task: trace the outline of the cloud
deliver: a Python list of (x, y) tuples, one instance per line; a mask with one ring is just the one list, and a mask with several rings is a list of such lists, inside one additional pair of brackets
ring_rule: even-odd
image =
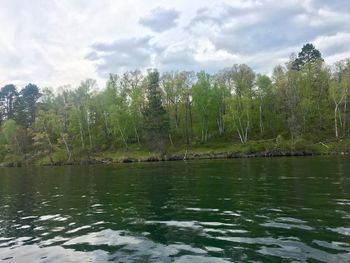
[(154, 9), (145, 17), (139, 19), (139, 23), (144, 26), (149, 27), (152, 31), (157, 32), (162, 32), (177, 26), (177, 22), (176, 22), (179, 17), (180, 13), (177, 10), (173, 9), (167, 9), (162, 7), (158, 7)]
[[(162, 71), (166, 71), (187, 70), (194, 70), (197, 68), (198, 64), (194, 57), (194, 51), (190, 49), (181, 49), (179, 50), (169, 50), (159, 55), (157, 59), (158, 59), (158, 68)], [(184, 66), (180, 69), (178, 65), (180, 65), (180, 64)]]
[(333, 10), (334, 11), (343, 13), (348, 12), (350, 11), (350, 5), (349, 5), (347, 0), (312, 0), (310, 4), (315, 7), (317, 8), (321, 8)]
[(111, 43), (96, 43), (91, 46), (92, 51), (85, 58), (93, 61), (96, 65), (97, 69), (100, 73), (104, 74), (112, 72), (119, 72), (123, 70), (130, 69), (141, 68), (149, 66), (152, 64), (152, 55), (156, 47), (151, 43), (152, 37), (148, 36), (138, 38), (132, 38), (117, 40)]
[(349, 7), (350, 5), (340, 1), (332, 5), (325, 1), (305, 1), (309, 4), (305, 4), (300, 1), (278, 1), (263, 0), (261, 1), (248, 1), (244, 3), (233, 5), (230, 3), (220, 3), (211, 7), (198, 9), (194, 17), (186, 28), (194, 37), (201, 37), (205, 36), (214, 45), (216, 50), (224, 50), (229, 54), (239, 56), (241, 62), (247, 63), (251, 65), (257, 70), (267, 71), (269, 66), (282, 60), (287, 61), (291, 52), (297, 53), (305, 43), (310, 42), (319, 45), (322, 51), (323, 47), (322, 42), (327, 38), (337, 35), (338, 44), (323, 50), (325, 56), (331, 55), (331, 52), (343, 52), (350, 49), (348, 45), (346, 36), (350, 29), (347, 25), (350, 23), (350, 17), (348, 13), (341, 13), (341, 7), (345, 5)]
[(69, 84), (76, 86), (85, 78), (95, 78), (102, 87), (109, 73), (119, 73), (137, 68), (143, 70), (152, 67), (158, 67), (161, 71), (170, 70), (206, 70), (212, 73), (237, 63), (246, 63), (259, 73), (270, 73), (275, 65), (285, 63), (292, 52), (298, 53), (305, 43), (312, 42), (320, 51), (328, 64), (350, 56), (350, 2), (345, 0), (276, 0), (192, 0), (163, 0), (161, 8), (157, 0), (142, 1), (80, 0), (42, 1), (1, 0), (0, 16), (0, 87), (11, 82), (21, 86), (31, 81), (42, 87)]
[(350, 32), (348, 33), (338, 33), (334, 35), (328, 36), (322, 36), (318, 37), (315, 41), (315, 45), (319, 48), (324, 56), (332, 56), (337, 54), (346, 52), (350, 50), (348, 47), (350, 46)]
[(296, 45), (302, 45), (307, 42), (311, 42), (320, 35), (330, 35), (335, 34), (341, 30), (347, 30), (347, 26), (344, 22), (344, 17), (340, 17), (335, 13), (330, 11), (314, 10), (308, 10), (301, 5), (296, 5), (294, 1), (277, 3), (275, 2), (265, 1), (264, 4), (257, 3), (248, 7), (231, 7), (226, 4), (220, 5), (213, 9), (199, 10), (191, 23), (191, 31), (196, 35), (196, 27), (202, 26), (212, 28), (211, 32), (208, 36), (218, 49), (223, 49), (233, 53), (240, 53), (247, 54), (260, 52), (271, 51)]

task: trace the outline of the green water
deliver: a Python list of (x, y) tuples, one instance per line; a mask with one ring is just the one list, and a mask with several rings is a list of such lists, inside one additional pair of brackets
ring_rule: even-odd
[(215, 262), (350, 262), (350, 159), (331, 157), (241, 159), (231, 160), (129, 164), (106, 166), (23, 168), (0, 168), (0, 262)]

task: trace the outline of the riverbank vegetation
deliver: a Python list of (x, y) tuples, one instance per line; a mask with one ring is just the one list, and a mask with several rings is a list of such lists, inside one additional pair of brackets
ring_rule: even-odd
[(266, 156), (335, 153), (347, 153), (350, 149), (349, 99), (350, 79), (350, 59), (340, 61), (332, 65), (325, 65), (320, 52), (312, 44), (306, 44), (298, 55), (293, 57), (283, 66), (279, 65), (274, 68), (271, 76), (255, 73), (248, 65), (238, 64), (214, 74), (203, 71), (197, 73), (186, 71), (160, 73), (156, 70), (150, 70), (144, 74), (138, 70), (125, 72), (124, 74), (110, 74), (105, 88), (98, 89), (94, 80), (84, 80), (77, 89), (63, 88), (56, 95), (48, 88), (41, 89), (32, 83), (19, 90), (14, 84), (5, 85), (0, 91), (0, 160), (4, 165), (37, 164), (63, 164), (96, 161), (101, 162), (158, 160), (169, 159), (224, 158), (247, 156)]

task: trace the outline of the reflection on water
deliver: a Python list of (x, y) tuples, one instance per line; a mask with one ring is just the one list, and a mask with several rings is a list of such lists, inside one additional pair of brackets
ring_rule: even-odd
[(162, 163), (107, 166), (0, 169), (0, 261), (5, 262), (209, 262), (295, 262), (350, 262), (350, 172), (349, 159), (343, 158), (285, 158)]

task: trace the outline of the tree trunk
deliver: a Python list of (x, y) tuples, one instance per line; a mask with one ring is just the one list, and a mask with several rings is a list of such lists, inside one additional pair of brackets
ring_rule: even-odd
[(110, 133), (108, 125), (107, 115), (105, 111), (103, 111), (104, 120), (105, 128), (105, 133), (107, 138), (109, 139), (110, 135)]
[(344, 106), (344, 112), (343, 127), (343, 136), (346, 136), (346, 131), (347, 125), (346, 121), (347, 105), (347, 94), (345, 95)]
[(248, 139), (248, 132), (250, 124), (249, 117), (246, 124), (245, 133), (245, 143), (247, 143)]
[(134, 118), (132, 118), (133, 125), (134, 129), (135, 136), (137, 140), (139, 147), (140, 145), (140, 140), (136, 125)]
[(193, 136), (193, 120), (192, 116), (191, 103), (189, 103), (189, 109), (190, 125), (190, 141), (192, 140)]
[(128, 149), (128, 145), (125, 137), (124, 136), (123, 132), (119, 124), (119, 121), (118, 123), (118, 129), (121, 136), (126, 149), (127, 151)]
[(242, 143), (244, 143), (244, 141), (240, 131), (238, 127), (236, 129), (241, 142)]
[(168, 134), (169, 138), (169, 140), (172, 146), (173, 144), (173, 142), (171, 134), (169, 132), (169, 136)]
[(93, 148), (92, 145), (92, 138), (90, 128), (90, 124), (87, 109), (85, 112), (85, 116), (87, 125), (88, 133), (89, 138), (90, 150)]
[(338, 138), (338, 131), (337, 120), (338, 104), (336, 104), (334, 111), (334, 117), (335, 133), (335, 137)]
[(67, 164), (68, 163), (69, 163), (71, 159), (71, 155), (72, 155), (67, 142), (63, 134), (61, 134), (62, 139), (65, 145), (68, 156)]
[(263, 134), (263, 130), (262, 115), (262, 106), (260, 102), (259, 109), (259, 120), (260, 132), (261, 136)]
[(53, 163), (52, 155), (52, 151), (53, 145), (52, 145), (50, 137), (48, 132), (47, 132), (47, 128), (45, 123), (44, 127), (46, 135), (47, 133), (48, 138), (49, 148), (50, 146), (49, 150), (49, 154), (50, 152), (49, 156), (51, 164), (52, 166), (54, 162)]
[(83, 135), (83, 130), (80, 118), (78, 117), (79, 126), (80, 132), (80, 137), (83, 150), (84, 148), (85, 150), (85, 145)]
[(174, 108), (175, 108), (174, 112), (175, 118), (175, 125), (176, 131), (177, 131), (179, 124), (178, 110), (178, 106), (177, 103), (174, 103)]
[(189, 123), (188, 108), (186, 104), (185, 109), (185, 130), (186, 144), (189, 144), (190, 143), (189, 136), (189, 127), (188, 129), (189, 124), (187, 123)]

